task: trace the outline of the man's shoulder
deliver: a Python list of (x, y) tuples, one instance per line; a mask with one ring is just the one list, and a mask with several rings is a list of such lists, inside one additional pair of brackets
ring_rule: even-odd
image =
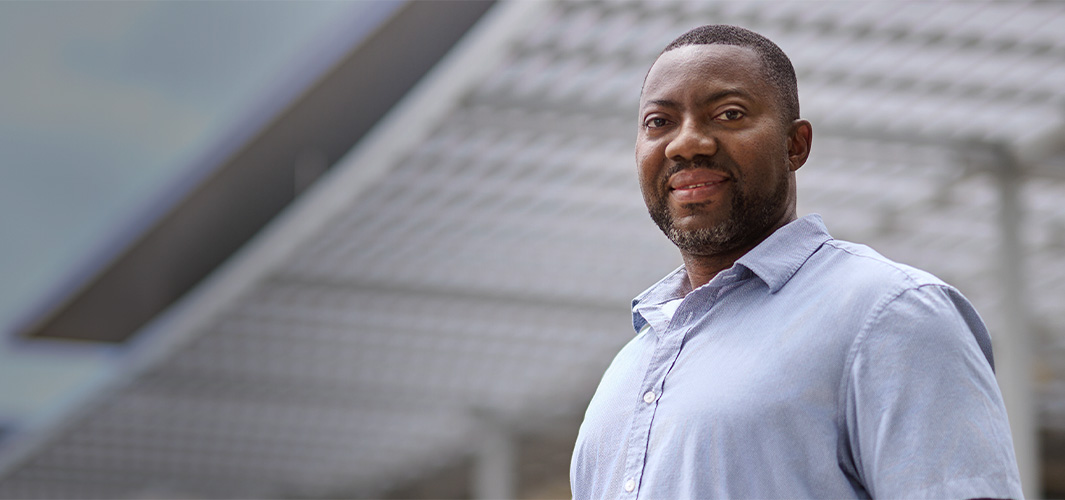
[(839, 280), (840, 284), (878, 288), (885, 292), (901, 292), (906, 290), (922, 288), (929, 285), (938, 286), (948, 286), (945, 282), (929, 272), (889, 259), (867, 245), (842, 240), (832, 239), (827, 241), (811, 258), (807, 263), (811, 271), (835, 280)]
[(796, 300), (808, 301), (818, 299), (833, 308), (844, 308), (859, 316), (873, 313), (888, 304), (902, 298), (916, 299), (928, 295), (955, 297), (962, 300), (957, 290), (929, 272), (891, 260), (866, 245), (840, 240), (832, 239), (825, 242), (800, 268), (786, 288)]
[(891, 260), (865, 245), (835, 239), (827, 241), (814, 253), (796, 276), (797, 280), (793, 293), (805, 293), (821, 304), (841, 313), (833, 315), (833, 321), (840, 322), (840, 318), (848, 318), (858, 323), (841, 322), (853, 326), (862, 325), (859, 330), (875, 324), (889, 325), (896, 331), (900, 324), (937, 324), (933, 329), (939, 335), (952, 329), (962, 337), (974, 337), (985, 358), (993, 366), (989, 337), (985, 326), (970, 302), (956, 289), (929, 272)]
[[(888, 293), (920, 288), (930, 285), (947, 286), (944, 282), (928, 272), (891, 260), (866, 245), (833, 238), (819, 215), (811, 214), (785, 225), (737, 262), (752, 271), (766, 282), (771, 293), (786, 289), (806, 294), (813, 290), (825, 289), (834, 293), (850, 293), (861, 291)], [(796, 282), (802, 285), (792, 287)]]

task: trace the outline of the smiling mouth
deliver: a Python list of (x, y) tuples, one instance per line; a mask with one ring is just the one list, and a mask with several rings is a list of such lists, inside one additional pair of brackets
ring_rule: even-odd
[(722, 180), (720, 181), (706, 182), (695, 184), (680, 186), (673, 188), (669, 188), (672, 190), (690, 190), (708, 186), (717, 185), (726, 181)]
[(669, 187), (669, 195), (675, 202), (683, 204), (704, 203), (712, 202), (722, 196), (726, 187), (726, 183), (732, 179), (719, 173), (704, 171), (688, 171), (674, 176)]

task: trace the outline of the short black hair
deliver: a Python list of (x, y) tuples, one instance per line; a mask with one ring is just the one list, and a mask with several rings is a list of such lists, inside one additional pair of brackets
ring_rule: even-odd
[(750, 48), (758, 54), (762, 62), (763, 68), (772, 85), (777, 89), (779, 102), (784, 119), (789, 122), (800, 118), (796, 74), (790, 59), (774, 42), (759, 34), (741, 27), (729, 25), (705, 25), (693, 29), (678, 37), (665, 47), (660, 55), (679, 47), (691, 45), (708, 45), (712, 44), (729, 45)]

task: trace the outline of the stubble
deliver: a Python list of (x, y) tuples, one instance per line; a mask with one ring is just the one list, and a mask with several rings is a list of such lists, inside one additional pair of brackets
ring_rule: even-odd
[[(691, 255), (714, 255), (723, 254), (750, 245), (770, 232), (778, 221), (788, 196), (787, 173), (782, 170), (775, 191), (764, 197), (746, 195), (742, 178), (708, 161), (677, 163), (664, 174), (666, 179), (676, 172), (690, 168), (707, 168), (730, 173), (731, 204), (725, 219), (711, 226), (687, 230), (678, 229), (668, 204), (668, 191), (659, 194), (648, 207), (649, 215), (667, 237), (682, 251)], [(711, 202), (684, 205), (685, 209), (697, 212), (708, 207)]]

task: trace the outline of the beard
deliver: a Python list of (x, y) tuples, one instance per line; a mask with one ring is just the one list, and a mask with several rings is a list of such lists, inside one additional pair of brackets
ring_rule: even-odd
[[(781, 170), (776, 189), (767, 196), (747, 196), (743, 178), (734, 173), (739, 169), (728, 169), (715, 165), (716, 162), (695, 160), (695, 162), (680, 162), (672, 166), (665, 174), (661, 186), (666, 186), (670, 175), (689, 168), (705, 168), (730, 173), (731, 203), (725, 219), (711, 226), (688, 230), (677, 228), (668, 204), (668, 188), (664, 188), (654, 199), (648, 201), (648, 210), (652, 219), (669, 239), (682, 251), (692, 255), (712, 255), (726, 253), (754, 243), (767, 234), (780, 219), (788, 198), (787, 170)], [(684, 208), (694, 211), (710, 206), (709, 202), (685, 204)]]

